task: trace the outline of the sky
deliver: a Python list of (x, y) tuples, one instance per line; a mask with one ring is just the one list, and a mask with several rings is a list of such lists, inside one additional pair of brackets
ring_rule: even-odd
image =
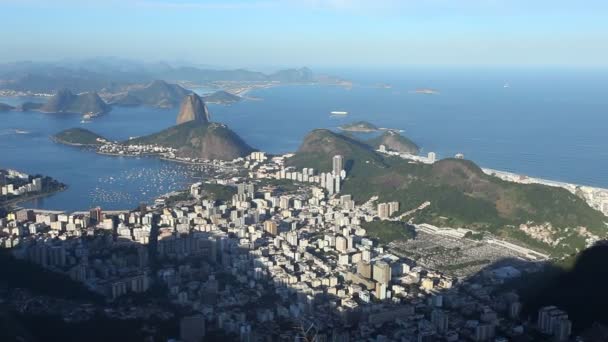
[(608, 1), (598, 0), (308, 0), (6, 0), (0, 0), (0, 62), (114, 56), (152, 61), (180, 61), (226, 67), (294, 66), (343, 67), (450, 66), (546, 66), (608, 67)]

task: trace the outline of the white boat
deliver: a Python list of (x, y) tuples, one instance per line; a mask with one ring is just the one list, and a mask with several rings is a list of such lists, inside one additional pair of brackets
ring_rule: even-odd
[(344, 111), (332, 111), (331, 114), (334, 115), (348, 115), (348, 112)]

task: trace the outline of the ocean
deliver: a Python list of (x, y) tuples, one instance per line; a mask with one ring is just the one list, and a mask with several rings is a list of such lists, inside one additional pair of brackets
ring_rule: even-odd
[[(323, 85), (294, 85), (255, 90), (248, 94), (261, 100), (248, 100), (229, 106), (209, 105), (213, 120), (225, 123), (239, 134), (251, 145), (266, 152), (279, 153), (295, 151), (307, 133), (314, 128), (336, 129), (343, 124), (364, 119), (380, 127), (399, 129), (423, 148), (421, 153), (436, 152), (441, 159), (461, 153), (481, 166), (553, 180), (608, 188), (608, 116), (607, 71), (530, 69), (419, 70), (339, 70), (334, 73), (354, 81), (353, 88)], [(0, 167), (17, 169), (33, 174), (39, 173), (51, 176), (69, 185), (66, 191), (28, 203), (22, 206), (61, 210), (83, 210), (96, 205), (106, 209), (134, 208), (142, 201), (149, 201), (166, 192), (183, 188), (201, 176), (197, 168), (150, 158), (115, 157), (98, 155), (90, 151), (53, 143), (48, 137), (66, 128), (81, 126), (112, 139), (123, 139), (155, 132), (174, 124), (177, 109), (125, 108), (116, 107), (108, 114), (83, 125), (78, 115), (9, 112), (0, 114)], [(415, 93), (418, 88), (434, 89), (440, 93), (431, 95)], [(0, 98), (0, 102), (15, 104), (30, 99)], [(347, 116), (331, 116), (330, 111), (348, 111)]]

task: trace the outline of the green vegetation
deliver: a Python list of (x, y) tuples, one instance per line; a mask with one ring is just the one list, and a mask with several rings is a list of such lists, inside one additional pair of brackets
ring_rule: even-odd
[(204, 198), (209, 198), (217, 200), (223, 202), (228, 202), (232, 200), (232, 198), (237, 192), (235, 188), (231, 186), (223, 185), (219, 184), (203, 183), (202, 188), (204, 194)]
[(98, 140), (101, 139), (106, 140), (103, 137), (93, 132), (83, 128), (76, 127), (65, 130), (53, 136), (54, 140), (60, 143), (71, 145), (82, 146), (94, 146), (103, 144)]
[(183, 190), (174, 195), (170, 196), (165, 199), (165, 204), (169, 206), (172, 206), (179, 202), (187, 201), (193, 199), (189, 191), (185, 190)]
[(377, 240), (383, 244), (387, 244), (393, 241), (402, 240), (407, 240), (415, 238), (415, 228), (403, 222), (399, 221), (379, 221), (366, 222), (361, 225), (370, 237)]
[(378, 127), (368, 122), (364, 121), (358, 121), (353, 123), (352, 123), (341, 126), (339, 128), (344, 131), (359, 132), (373, 132), (378, 130)]
[(246, 143), (234, 132), (224, 125), (215, 123), (207, 123), (194, 121), (190, 121), (179, 125), (173, 126), (160, 132), (150, 135), (133, 139), (123, 142), (123, 144), (130, 145), (135, 144), (152, 145), (156, 145), (178, 149), (177, 154), (182, 157), (210, 159), (230, 160), (250, 154), (254, 150)]
[(296, 155), (288, 160), (287, 164), (298, 168), (311, 167), (320, 172), (324, 172), (331, 171), (332, 165), (332, 157), (335, 155), (343, 155), (345, 159), (345, 167), (347, 171), (354, 169), (366, 170), (372, 167), (379, 168), (385, 167), (384, 161), (382, 156), (376, 153), (367, 145), (353, 138), (343, 135), (335, 133), (325, 129), (318, 129), (311, 132), (305, 139)]
[(292, 192), (297, 190), (302, 186), (299, 184), (291, 180), (281, 179), (261, 179), (257, 184), (257, 188), (270, 187), (274, 187), (277, 191), (282, 192)]
[[(351, 194), (356, 201), (363, 202), (374, 196), (379, 196), (379, 201), (398, 201), (402, 212), (412, 210), (428, 200), (431, 204), (413, 216), (414, 223), (430, 223), (438, 226), (461, 227), (491, 232), (500, 236), (526, 241), (533, 247), (541, 246), (562, 252), (575, 252), (582, 242), (565, 229), (583, 226), (600, 237), (606, 236), (606, 216), (590, 207), (584, 200), (564, 189), (540, 185), (530, 185), (507, 182), (486, 174), (476, 165), (470, 161), (457, 159), (445, 159), (432, 164), (411, 163), (396, 157), (384, 157), (360, 142), (346, 136), (325, 130), (315, 130), (307, 136), (297, 153), (288, 163), (299, 168), (312, 167), (320, 171), (330, 171), (332, 155), (339, 154), (344, 155), (347, 172), (347, 178), (341, 192)], [(571, 237), (563, 241), (556, 248), (530, 238), (516, 227), (525, 223), (540, 224), (550, 223), (557, 232), (558, 237)]]
[(403, 153), (418, 154), (419, 152), (419, 146), (411, 140), (395, 131), (389, 131), (391, 130), (385, 132), (381, 135), (375, 138), (368, 141), (367, 143), (371, 145), (373, 148), (377, 149), (380, 145), (384, 145), (388, 150), (395, 151)]

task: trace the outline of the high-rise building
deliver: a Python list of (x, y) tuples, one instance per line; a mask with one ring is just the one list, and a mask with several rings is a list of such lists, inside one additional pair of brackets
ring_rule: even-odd
[(379, 203), (377, 209), (378, 213), (378, 217), (382, 218), (380, 219), (385, 219), (389, 217), (389, 208), (387, 203)]
[(275, 235), (279, 234), (278, 233), (278, 228), (276, 223), (272, 221), (265, 221), (264, 224), (264, 230), (270, 234)]
[(347, 244), (347, 240), (346, 238), (342, 236), (338, 236), (337, 238), (336, 236), (336, 250), (340, 252), (344, 252), (346, 251), (348, 247)]
[(399, 211), (400, 208), (399, 203), (399, 202), (394, 201), (388, 203), (388, 215), (390, 216)]
[(334, 176), (339, 176), (341, 172), (344, 168), (344, 160), (343, 156), (339, 155), (335, 155), (332, 160), (332, 168), (333, 172), (332, 172)]
[(374, 263), (373, 268), (373, 279), (380, 283), (387, 284), (390, 282), (391, 278), (391, 269), (390, 265), (386, 262), (382, 261), (378, 261)]
[(429, 152), (427, 158), (430, 163), (434, 163), (436, 160), (436, 153), (434, 152)]
[(95, 223), (99, 223), (103, 221), (103, 215), (101, 207), (96, 207), (91, 209), (90, 210), (90, 217), (94, 222)]
[(362, 260), (360, 260), (357, 265), (357, 273), (362, 276), (368, 279), (372, 279), (372, 267), (370, 263), (366, 261)]
[(554, 340), (559, 341), (564, 341), (569, 338), (571, 331), (571, 323), (566, 312), (554, 306), (548, 306), (540, 309), (538, 315), (538, 329), (545, 334), (554, 336)]

